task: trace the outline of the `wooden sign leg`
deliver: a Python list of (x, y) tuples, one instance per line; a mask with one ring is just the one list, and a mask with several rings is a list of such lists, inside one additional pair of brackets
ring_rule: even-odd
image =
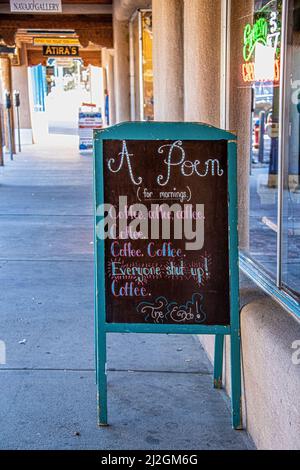
[(233, 328), (231, 334), (231, 385), (232, 407), (232, 424), (234, 429), (241, 430), (242, 428), (241, 390), (241, 369), (240, 332), (239, 328)]
[(224, 335), (219, 334), (215, 336), (215, 341), (214, 362), (214, 388), (219, 389), (223, 388), (222, 387), (222, 381), (223, 365), (223, 361), (224, 339)]
[[(97, 310), (95, 310), (94, 327), (95, 332), (94, 333), (94, 337), (95, 343), (94, 348), (94, 355), (96, 374), (96, 386), (98, 383), (98, 326), (97, 328), (98, 323), (98, 319)], [(97, 305), (97, 298), (95, 298), (95, 305)], [(95, 288), (95, 293), (96, 291), (96, 286)]]
[(98, 426), (107, 426), (107, 386), (106, 363), (106, 333), (102, 331), (100, 326), (98, 334), (98, 341), (97, 348), (98, 354), (96, 368), (97, 366), (97, 373), (98, 391), (97, 395), (98, 405)]

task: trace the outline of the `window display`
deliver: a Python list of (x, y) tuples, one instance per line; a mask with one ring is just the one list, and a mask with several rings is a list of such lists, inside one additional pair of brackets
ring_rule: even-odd
[(243, 29), (243, 45), (241, 53), (241, 73), (243, 85), (252, 88), (251, 118), (250, 169), (250, 180), (249, 251), (249, 255), (265, 269), (275, 280), (277, 273), (278, 194), (278, 157), (279, 123), (280, 77), (281, 26), (282, 4), (281, 0), (254, 0), (253, 5), (253, 11), (252, 18), (248, 17)]
[(300, 295), (300, 79), (300, 6), (299, 2), (289, 2), (286, 57), (287, 88), (286, 92), (287, 114), (284, 119), (285, 127), (284, 139), (285, 139), (284, 153), (283, 157), (285, 162), (282, 169), (283, 173), (282, 204), (282, 270), (282, 284), (293, 294)]
[(153, 99), (153, 76), (152, 53), (152, 12), (149, 10), (139, 10), (132, 18), (130, 24), (130, 44), (131, 80), (131, 116), (132, 120), (154, 120)]
[(254, 0), (252, 19), (249, 15), (239, 19), (243, 24), (243, 32), (240, 71), (242, 87), (252, 88), (251, 118), (250, 171), (249, 246), (245, 254), (263, 272), (270, 276), (281, 293), (288, 294), (298, 301), (300, 296), (300, 82), (299, 78), (300, 64), (300, 5), (298, 1), (278, 0)]

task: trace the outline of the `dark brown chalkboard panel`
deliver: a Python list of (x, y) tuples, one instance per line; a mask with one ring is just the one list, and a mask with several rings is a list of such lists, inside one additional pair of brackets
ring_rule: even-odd
[[(167, 204), (180, 204), (183, 212), (176, 211), (176, 217), (186, 217), (192, 219), (197, 204), (203, 205), (202, 218), (204, 225), (204, 245), (198, 250), (186, 250), (186, 239), (175, 239), (171, 229), (171, 240), (153, 240), (150, 233), (147, 238), (124, 239), (124, 232), (118, 233), (116, 239), (107, 238), (105, 242), (105, 271), (106, 323), (132, 323), (226, 325), (230, 325), (229, 284), (228, 220), (228, 169), (227, 140), (207, 141), (176, 141), (170, 157), (171, 146), (175, 141), (141, 140), (103, 140), (104, 201), (115, 207), (117, 216), (125, 217), (127, 226), (134, 219), (133, 214), (119, 207), (119, 196), (127, 196), (127, 207), (137, 203), (142, 204), (150, 210), (156, 205)], [(152, 210), (151, 217), (155, 218), (155, 214)], [(191, 211), (184, 206), (192, 206)], [(152, 219), (148, 218), (149, 228)], [(120, 219), (116, 219), (117, 228)], [(138, 233), (141, 226), (137, 226)]]

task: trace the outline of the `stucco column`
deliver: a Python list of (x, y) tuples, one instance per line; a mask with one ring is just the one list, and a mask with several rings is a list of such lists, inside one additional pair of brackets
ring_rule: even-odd
[(253, 0), (232, 0), (231, 5), (230, 72), (229, 126), (231, 130), (236, 131), (238, 139), (238, 179), (239, 201), (239, 244), (241, 249), (248, 249), (249, 245), (249, 208), (250, 202), (249, 179), (250, 149), (251, 141), (250, 137), (251, 123), (251, 84), (245, 84), (242, 80), (242, 69), (243, 55), (242, 51), (243, 45), (243, 31), (246, 24), (253, 22)]
[(186, 121), (197, 121), (219, 126), (220, 120), (220, 60), (221, 38), (221, 0), (184, 0), (184, 80), (185, 86), (184, 95), (184, 116)]
[[(21, 65), (19, 66), (12, 67), (12, 86), (13, 90), (18, 90), (20, 93), (20, 110), (19, 108), (20, 116), (21, 141), (27, 143), (32, 143), (32, 132), (31, 119), (29, 98), (28, 79), (26, 52), (24, 45), (23, 45), (20, 51), (21, 57)], [(17, 122), (16, 111), (14, 106), (14, 113), (15, 123)]]
[(183, 0), (152, 0), (153, 24), (153, 62), (154, 84), (154, 110), (155, 120), (164, 121), (182, 121), (184, 117), (183, 106)]
[(130, 82), (129, 59), (129, 23), (127, 20), (123, 21), (118, 21), (114, 14), (113, 26), (114, 30), (114, 62), (115, 84), (116, 121), (116, 122), (129, 121), (130, 119)]
[(108, 50), (107, 59), (107, 86), (109, 94), (109, 105), (110, 121), (110, 125), (112, 125), (116, 123), (116, 112), (115, 91), (114, 69), (114, 52), (110, 50)]

